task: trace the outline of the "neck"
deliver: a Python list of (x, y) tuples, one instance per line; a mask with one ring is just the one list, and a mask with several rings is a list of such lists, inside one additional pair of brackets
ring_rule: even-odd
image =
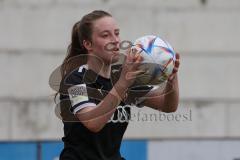
[(106, 78), (110, 78), (111, 70), (111, 64), (107, 64), (102, 61), (104, 60), (99, 60), (101, 59), (94, 57), (96, 56), (88, 56), (88, 60), (87, 62), (88, 68), (92, 70), (99, 75)]

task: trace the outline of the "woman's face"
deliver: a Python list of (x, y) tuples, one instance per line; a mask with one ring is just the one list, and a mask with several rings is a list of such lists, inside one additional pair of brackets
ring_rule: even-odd
[(92, 36), (92, 41), (91, 46), (89, 52), (91, 54), (93, 54), (97, 56), (103, 60), (106, 63), (110, 64), (118, 61), (119, 57), (119, 44), (120, 42), (119, 31), (120, 33), (119, 28), (115, 20), (111, 17), (104, 17), (94, 21), (93, 25)]

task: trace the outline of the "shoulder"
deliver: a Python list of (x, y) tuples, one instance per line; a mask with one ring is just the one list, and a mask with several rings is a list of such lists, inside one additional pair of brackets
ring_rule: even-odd
[(70, 88), (76, 85), (83, 84), (83, 79), (86, 68), (85, 70), (84, 66), (81, 66), (77, 68), (72, 71), (66, 75), (67, 76), (62, 77), (62, 79), (60, 83), (60, 87), (59, 91), (62, 95), (62, 96), (60, 94), (60, 99), (64, 95), (68, 95), (68, 92), (69, 88)]
[(70, 85), (74, 85), (83, 83), (83, 78), (87, 68), (85, 65), (82, 65), (66, 75), (67, 76), (63, 77), (62, 83)]

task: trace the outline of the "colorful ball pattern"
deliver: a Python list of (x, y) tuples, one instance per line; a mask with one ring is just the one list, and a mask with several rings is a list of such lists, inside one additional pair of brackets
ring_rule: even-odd
[(140, 53), (143, 58), (142, 65), (141, 63), (140, 68), (145, 70), (147, 71), (143, 74), (138, 76), (135, 82), (135, 85), (155, 85), (160, 84), (166, 81), (173, 71), (174, 65), (176, 58), (176, 54), (172, 46), (166, 41), (157, 36), (153, 35), (148, 35), (138, 38), (133, 44), (132, 49), (136, 49), (138, 54)]

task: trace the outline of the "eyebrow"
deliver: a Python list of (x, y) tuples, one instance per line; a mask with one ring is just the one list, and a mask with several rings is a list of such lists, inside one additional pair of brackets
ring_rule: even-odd
[[(99, 33), (110, 32), (109, 30), (108, 30), (104, 30)], [(119, 33), (120, 29), (115, 29), (114, 32), (117, 31), (118, 31)]]

